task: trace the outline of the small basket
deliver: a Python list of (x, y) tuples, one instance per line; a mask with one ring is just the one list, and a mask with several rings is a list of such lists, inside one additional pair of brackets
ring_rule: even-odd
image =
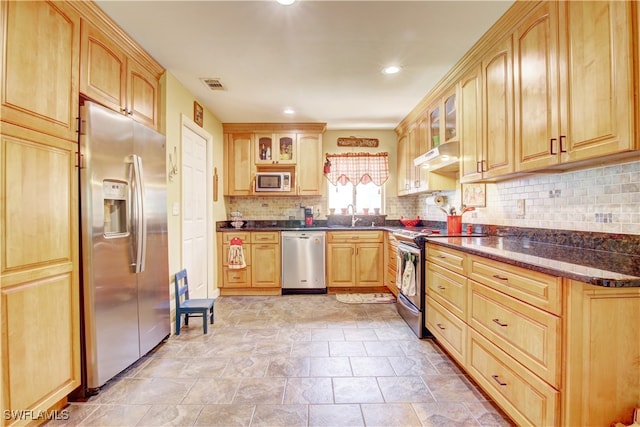
[(418, 217), (414, 219), (406, 219), (402, 217), (401, 216), (400, 221), (405, 227), (415, 227), (420, 221), (420, 217)]

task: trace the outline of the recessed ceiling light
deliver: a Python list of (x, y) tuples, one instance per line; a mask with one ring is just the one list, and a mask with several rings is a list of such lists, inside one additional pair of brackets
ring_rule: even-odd
[(401, 68), (398, 66), (393, 65), (391, 66), (386, 67), (381, 71), (385, 74), (395, 74), (399, 72)]
[(278, 3), (282, 5), (290, 5), (294, 3), (296, 1), (294, 0), (277, 0)]
[(284, 114), (288, 115), (292, 115), (296, 112), (292, 109), (290, 108), (285, 108), (283, 111)]

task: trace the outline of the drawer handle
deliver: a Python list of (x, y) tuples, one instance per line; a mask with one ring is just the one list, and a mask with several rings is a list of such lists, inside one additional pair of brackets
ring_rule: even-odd
[(494, 319), (492, 319), (492, 321), (502, 327), (506, 327), (509, 325), (507, 324), (501, 323), (500, 319), (496, 318)]
[(436, 287), (440, 290), (446, 290), (446, 287), (440, 286), (440, 285)]
[(492, 378), (501, 386), (507, 386), (507, 383), (505, 383), (501, 382), (498, 375), (492, 375)]
[(508, 277), (503, 277), (499, 275), (495, 274), (497, 275), (493, 275), (493, 277), (499, 280), (506, 281), (508, 281)]
[(445, 259), (447, 257), (443, 255), (439, 255), (436, 257), (443, 259)]
[(438, 323), (436, 324), (439, 329), (443, 330), (447, 329), (443, 326), (441, 325), (443, 324)]

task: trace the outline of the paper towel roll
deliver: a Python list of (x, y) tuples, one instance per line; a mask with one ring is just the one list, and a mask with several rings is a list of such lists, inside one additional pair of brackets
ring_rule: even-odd
[(439, 195), (434, 197), (434, 202), (436, 206), (444, 206), (446, 202), (446, 197)]

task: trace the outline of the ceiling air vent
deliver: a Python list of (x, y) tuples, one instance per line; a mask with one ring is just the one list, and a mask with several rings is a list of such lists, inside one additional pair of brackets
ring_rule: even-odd
[(211, 90), (225, 90), (225, 89), (219, 78), (201, 78), (201, 81)]

